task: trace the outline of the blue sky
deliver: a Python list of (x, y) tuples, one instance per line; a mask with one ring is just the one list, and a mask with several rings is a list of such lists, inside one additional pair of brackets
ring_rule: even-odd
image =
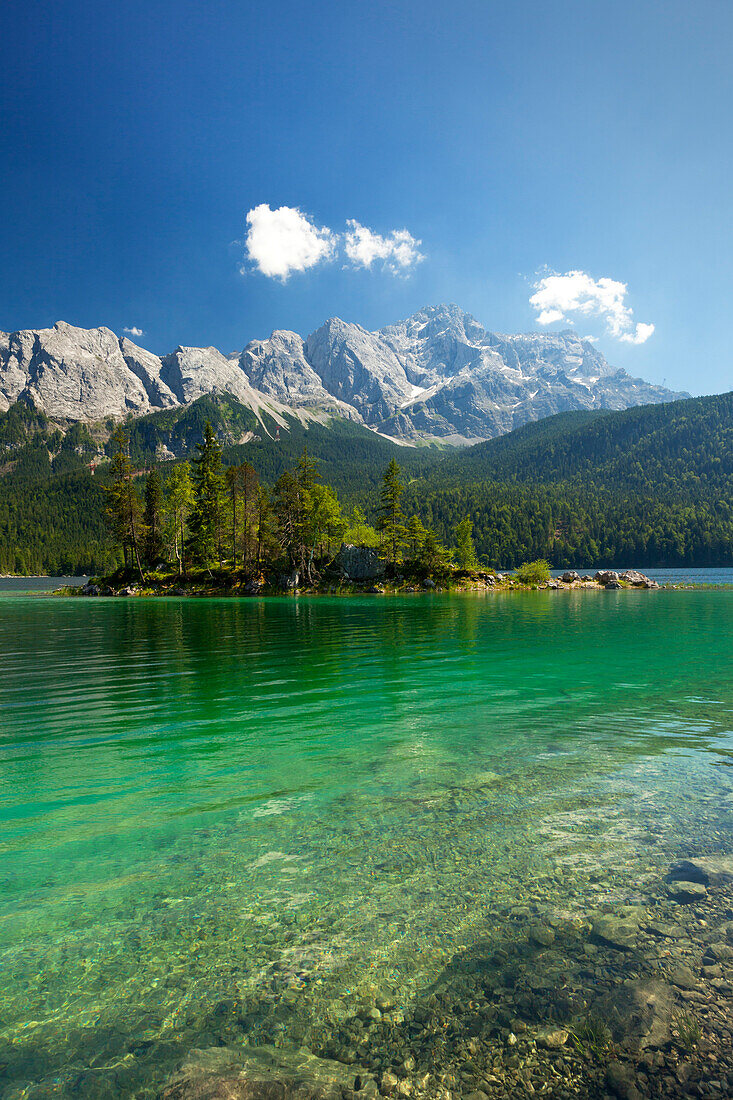
[[(143, 330), (138, 342), (160, 354), (180, 343), (235, 349), (277, 327), (308, 333), (333, 314), (376, 329), (433, 302), (455, 301), (496, 331), (530, 331), (542, 314), (549, 330), (568, 326), (594, 337), (610, 361), (649, 379), (701, 394), (733, 387), (730, 304), (733, 275), (733, 65), (733, 5), (723, 0), (594, 3), (474, 0), (387, 2), (246, 3), (241, 0), (4, 0), (0, 92), (1, 328), (40, 327), (57, 321)], [(279, 278), (269, 248), (282, 246), (282, 216), (306, 231), (305, 268)], [(258, 245), (247, 256), (247, 213), (260, 209)], [(398, 263), (392, 231), (406, 231), (407, 251)], [(583, 277), (538, 286), (540, 279), (574, 271)], [(326, 243), (316, 263), (307, 236)]]

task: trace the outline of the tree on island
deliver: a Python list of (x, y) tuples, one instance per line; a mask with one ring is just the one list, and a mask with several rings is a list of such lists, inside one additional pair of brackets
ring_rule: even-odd
[(186, 525), (194, 500), (193, 486), (189, 462), (183, 462), (173, 467), (168, 477), (166, 485), (166, 496), (172, 527), (172, 540), (175, 556), (178, 563), (179, 576), (183, 574), (184, 568), (184, 556), (186, 541)]
[(451, 559), (452, 555), (440, 542), (432, 530), (427, 530), (425, 537), (417, 558), (417, 564), (428, 575), (445, 575), (450, 571), (452, 563)]
[(208, 420), (205, 426), (203, 443), (197, 445), (198, 454), (193, 461), (194, 506), (190, 523), (190, 541), (194, 559), (208, 568), (212, 560), (217, 559), (221, 570), (223, 566), (222, 537), (224, 502), (224, 481), (221, 450), (211, 424)]
[(109, 472), (109, 483), (105, 488), (107, 496), (106, 516), (111, 532), (122, 548), (126, 568), (129, 568), (134, 560), (141, 582), (145, 580), (140, 557), (140, 544), (143, 527), (141, 500), (134, 482), (134, 474), (129, 453), (129, 440), (120, 424), (113, 434), (114, 451)]
[(393, 565), (397, 564), (406, 536), (405, 517), (401, 507), (401, 499), (404, 492), (404, 486), (400, 480), (401, 472), (396, 460), (392, 457), (383, 475), (383, 481), (380, 498), (378, 527), (384, 539), (387, 553), (387, 560)]
[(252, 522), (258, 484), (258, 478), (253, 466), (246, 462), (240, 465), (227, 467), (224, 475), (231, 506), (232, 566), (236, 571), (238, 554), (237, 523), (238, 514), (241, 515), (243, 532), (242, 543), (242, 565), (246, 569), (250, 558)]
[(454, 532), (456, 542), (455, 555), (458, 566), (462, 569), (475, 569), (478, 565), (478, 560), (472, 536), (473, 521), (467, 517), (456, 525)]
[(423, 544), (427, 533), (426, 529), (417, 515), (413, 514), (410, 518), (406, 528), (406, 541), (411, 559), (416, 559)]
[(262, 486), (258, 486), (256, 495), (255, 508), (256, 540), (256, 565), (258, 572), (265, 563), (273, 558), (280, 549), (275, 515), (269, 493)]
[(163, 523), (162, 511), (163, 505), (163, 497), (161, 480), (157, 469), (153, 468), (148, 475), (145, 488), (143, 520), (144, 529), (143, 542), (143, 550), (145, 561), (150, 568), (160, 561), (164, 554)]
[(368, 524), (363, 509), (355, 505), (348, 520), (346, 528), (342, 537), (347, 544), (377, 548), (379, 544), (379, 536), (374, 527)]

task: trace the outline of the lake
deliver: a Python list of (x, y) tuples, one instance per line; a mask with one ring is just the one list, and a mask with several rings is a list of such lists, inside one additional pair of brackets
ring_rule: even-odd
[[(668, 913), (664, 877), (672, 862), (691, 855), (733, 851), (733, 590), (547, 592), (452, 596), (251, 599), (59, 599), (11, 592), (0, 590), (0, 1054), (9, 1096), (151, 1096), (190, 1049), (249, 1043), (299, 1048), (380, 1070), (413, 1049), (435, 1075), (449, 1060), (478, 1003), (499, 1028), (524, 1009), (528, 1019), (558, 1018), (612, 980), (647, 965), (618, 951), (589, 978), (574, 960), (573, 938), (600, 912)], [(451, 1004), (451, 1029), (417, 1040), (424, 1014)]]

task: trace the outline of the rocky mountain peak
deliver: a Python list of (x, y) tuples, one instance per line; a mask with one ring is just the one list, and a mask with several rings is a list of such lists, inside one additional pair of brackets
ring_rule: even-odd
[(426, 306), (407, 319), (374, 332), (334, 316), (305, 338), (290, 330), (276, 330), (266, 339), (253, 340), (240, 352), (225, 356), (214, 347), (179, 347), (161, 358), (105, 327), (81, 329), (59, 320), (52, 328), (0, 334), (0, 410), (22, 397), (55, 419), (92, 421), (184, 405), (207, 393), (230, 393), (259, 416), (266, 412), (281, 422), (285, 411), (317, 409), (356, 420), (384, 433), (407, 439), (433, 438), (458, 443), (488, 438), (552, 413), (577, 408), (619, 408), (686, 397), (631, 377), (609, 365), (594, 345), (570, 329), (557, 333), (498, 334), (488, 331), (472, 316), (453, 303)]

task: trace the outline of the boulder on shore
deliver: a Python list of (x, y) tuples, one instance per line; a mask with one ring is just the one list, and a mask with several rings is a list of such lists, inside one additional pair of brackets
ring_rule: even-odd
[(385, 564), (373, 548), (348, 544), (343, 544), (335, 558), (334, 565), (346, 579), (357, 580), (373, 580), (383, 577), (386, 569)]
[(658, 583), (650, 579), (649, 577), (637, 570), (627, 570), (620, 575), (621, 580), (633, 586), (647, 588), (659, 588)]
[(579, 581), (581, 578), (577, 571), (573, 570), (568, 570), (560, 576), (559, 580), (565, 583), (573, 583)]

